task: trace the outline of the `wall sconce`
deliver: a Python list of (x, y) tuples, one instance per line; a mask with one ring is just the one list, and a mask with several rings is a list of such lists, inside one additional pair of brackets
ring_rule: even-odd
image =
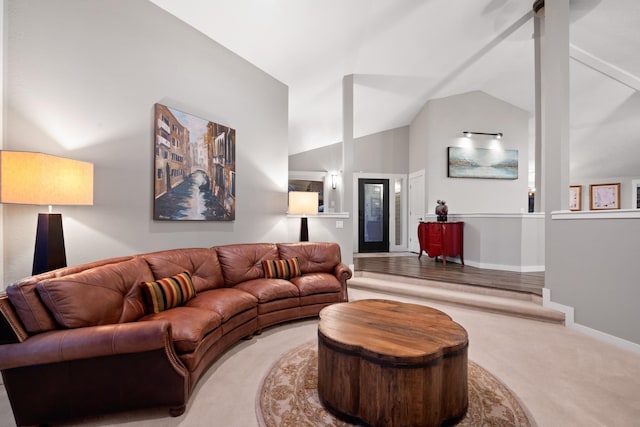
[(318, 206), (319, 196), (318, 192), (289, 191), (289, 207), (288, 214), (297, 214), (302, 215), (300, 233), (300, 241), (308, 241), (308, 226), (307, 215), (318, 213)]
[(332, 174), (331, 177), (331, 188), (335, 190), (337, 187), (337, 174)]
[(93, 205), (93, 164), (40, 153), (12, 151), (0, 151), (0, 203), (40, 205), (49, 205), (49, 213), (38, 213), (38, 219), (32, 275), (67, 266), (61, 213), (51, 213), (53, 205)]
[(467, 131), (463, 131), (464, 136), (471, 138), (474, 135), (483, 135), (492, 136), (496, 138), (497, 139), (501, 139), (503, 136), (503, 134), (499, 132), (500, 133), (489, 133), (481, 132)]

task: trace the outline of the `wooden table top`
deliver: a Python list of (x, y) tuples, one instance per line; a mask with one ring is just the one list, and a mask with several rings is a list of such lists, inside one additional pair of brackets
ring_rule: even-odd
[(406, 364), (410, 365), (425, 364), (468, 348), (468, 337), (465, 329), (440, 310), (420, 305), (387, 300), (370, 299), (330, 305), (321, 311), (318, 332), (320, 339), (340, 350), (355, 353), (373, 360), (395, 364)]

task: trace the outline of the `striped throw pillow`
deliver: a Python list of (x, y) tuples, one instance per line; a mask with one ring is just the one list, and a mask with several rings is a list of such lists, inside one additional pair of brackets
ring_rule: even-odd
[(302, 274), (299, 266), (298, 259), (294, 257), (295, 258), (280, 260), (266, 260), (262, 261), (264, 271), (266, 278), (276, 278), (287, 279), (299, 276)]
[(158, 313), (185, 303), (197, 295), (191, 279), (191, 275), (187, 272), (183, 272), (174, 276), (157, 280), (152, 282), (143, 282), (141, 285), (147, 309), (151, 313)]

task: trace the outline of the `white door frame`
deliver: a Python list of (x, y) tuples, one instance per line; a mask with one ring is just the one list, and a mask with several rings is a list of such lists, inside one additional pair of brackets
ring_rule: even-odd
[[(418, 212), (411, 212), (413, 200), (411, 200), (411, 191), (408, 191), (409, 198), (408, 203), (407, 226), (408, 232), (410, 237), (407, 241), (408, 250), (412, 250), (417, 242), (417, 251), (420, 252), (419, 243), (417, 240), (417, 226), (413, 226), (415, 217), (416, 223), (422, 220), (426, 212), (425, 202), (426, 204), (426, 193), (423, 194), (422, 205), (419, 209), (422, 211)], [(423, 189), (425, 185), (424, 179), (425, 175), (425, 170), (423, 169), (409, 174), (409, 186), (417, 178), (421, 178)], [(409, 239), (415, 244), (413, 245), (409, 243)]]
[[(407, 222), (408, 216), (408, 210), (407, 206), (408, 194), (408, 182), (406, 174), (370, 173), (359, 173), (353, 173), (353, 198), (352, 202), (353, 222), (353, 249), (354, 253), (359, 252), (358, 233), (358, 183), (359, 179), (389, 179), (390, 197), (393, 200), (392, 194), (395, 194), (395, 183), (398, 179), (402, 181), (401, 196), (401, 209), (400, 218)], [(396, 245), (396, 235), (395, 230), (396, 226), (395, 215), (395, 204), (390, 201), (389, 206), (389, 252), (405, 252), (408, 250), (407, 227), (401, 227), (401, 245)]]

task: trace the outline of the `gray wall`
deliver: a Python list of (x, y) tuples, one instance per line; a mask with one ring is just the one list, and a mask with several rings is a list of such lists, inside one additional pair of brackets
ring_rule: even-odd
[[(397, 173), (404, 174), (408, 173), (409, 161), (409, 127), (406, 126), (354, 139), (354, 170), (358, 172), (385, 173)], [(289, 169), (293, 171), (321, 171), (342, 170), (342, 142), (289, 156)]]
[(551, 300), (574, 308), (576, 323), (640, 344), (640, 331), (638, 317), (638, 303), (640, 299), (640, 281), (636, 264), (640, 253), (640, 221), (637, 217), (627, 219), (576, 219), (547, 221), (547, 226), (552, 228), (547, 235), (552, 241), (547, 246), (546, 261), (545, 286), (551, 290)]
[[(4, 97), (4, 149), (43, 152), (91, 162), (95, 164), (95, 198), (93, 206), (56, 207), (63, 214), (68, 263), (75, 264), (103, 258), (167, 248), (205, 246), (236, 242), (285, 241), (288, 235), (286, 212), (288, 117), (288, 90), (286, 86), (162, 10), (145, 0), (17, 0), (8, 2), (8, 38), (4, 47), (6, 57)], [(232, 222), (158, 222), (152, 220), (153, 176), (153, 106), (156, 101), (234, 128), (237, 133), (236, 160), (237, 183), (236, 220)], [(4, 284), (28, 275), (31, 271), (37, 214), (43, 207), (3, 204)]]
[[(409, 163), (409, 127), (406, 126), (354, 139), (354, 164), (351, 169), (357, 173), (402, 174), (407, 174)], [(342, 193), (345, 182), (341, 176), (336, 190), (326, 190), (325, 199), (336, 201), (335, 212), (345, 211), (349, 213), (349, 218), (337, 218), (320, 216), (309, 218), (309, 228), (310, 240), (329, 240), (339, 242), (342, 248), (342, 257), (345, 262), (351, 264), (354, 247), (353, 228), (346, 226), (354, 222), (358, 216), (354, 214), (351, 201), (345, 201)], [(342, 142), (289, 156), (289, 171), (342, 171)], [(298, 236), (299, 222), (298, 218), (291, 218), (289, 224), (289, 240)], [(340, 206), (342, 200), (345, 206)]]
[[(521, 272), (544, 271), (544, 214), (517, 214), (457, 214), (449, 215), (449, 221), (464, 221), (464, 263), (473, 267), (488, 269), (517, 271)], [(425, 216), (425, 221), (436, 221), (436, 217), (433, 213)]]
[(354, 139), (354, 171), (359, 172), (396, 174), (408, 174), (409, 168), (409, 127), (405, 126), (366, 136)]
[[(528, 168), (529, 150), (529, 113), (480, 91), (476, 91), (429, 101), (412, 122), (410, 134), (410, 171), (415, 172), (424, 169), (426, 174), (425, 191), (425, 200), (427, 209), (430, 213), (435, 208), (437, 199), (446, 199), (450, 213), (518, 213), (527, 211)], [(493, 148), (495, 144), (502, 149), (515, 149), (519, 151), (519, 168), (517, 180), (447, 178), (447, 146), (470, 146), (478, 148)], [(472, 131), (492, 133), (503, 132), (504, 138), (498, 141), (486, 136), (467, 138), (463, 136), (462, 131)]]
[(321, 171), (342, 170), (342, 142), (333, 144), (289, 156), (288, 161), (289, 170), (294, 171)]
[[(409, 127), (405, 126), (354, 139), (354, 160), (353, 171), (358, 172), (388, 174), (407, 174), (409, 165), (409, 138), (410, 132)], [(289, 156), (289, 171), (342, 171), (342, 142)], [(344, 180), (341, 175), (338, 187), (334, 192), (338, 196), (331, 199), (336, 201), (335, 211), (349, 211), (350, 202), (344, 206), (340, 206), (340, 202)]]

